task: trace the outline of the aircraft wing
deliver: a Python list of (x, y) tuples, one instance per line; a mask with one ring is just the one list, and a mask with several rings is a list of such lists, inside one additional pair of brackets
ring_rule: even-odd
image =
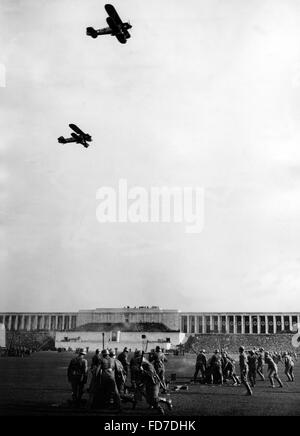
[(115, 9), (113, 5), (109, 4), (106, 4), (105, 7), (105, 9), (108, 14), (113, 20), (117, 26), (119, 26), (123, 24), (122, 20), (121, 19)]
[(85, 133), (74, 124), (69, 124), (69, 127), (76, 133), (81, 136), (85, 136)]
[(81, 140), (81, 136), (78, 135), (72, 132), (71, 134), (72, 138), (78, 142), (82, 141)]
[(118, 33), (115, 35), (119, 42), (123, 44), (125, 44), (127, 42), (127, 38), (122, 33)]
[(106, 22), (107, 20), (107, 23), (112, 30), (112, 35), (115, 36), (116, 36), (120, 43), (126, 43), (126, 38), (121, 29), (120, 28), (111, 17), (107, 17)]

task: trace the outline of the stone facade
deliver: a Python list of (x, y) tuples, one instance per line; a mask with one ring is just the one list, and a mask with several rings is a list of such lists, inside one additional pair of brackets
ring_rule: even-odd
[(180, 314), (181, 322), (181, 331), (190, 334), (240, 334), (277, 334), (283, 332), (292, 332), (300, 322), (300, 316), (299, 312), (289, 313), (230, 313), (197, 313), (189, 312)]
[(178, 332), (147, 332), (143, 333), (139, 332), (124, 332), (120, 331), (98, 332), (73, 331), (71, 332), (56, 332), (55, 337), (55, 347), (75, 350), (78, 348), (82, 348), (86, 349), (88, 347), (89, 351), (95, 351), (97, 348), (102, 349), (104, 347), (111, 349), (117, 349), (118, 352), (123, 351), (125, 346), (133, 351), (136, 349), (144, 350), (146, 352), (150, 351), (158, 345), (162, 348), (166, 350), (174, 348), (185, 340), (185, 334)]
[(8, 331), (20, 330), (31, 331), (70, 331), (86, 324), (97, 323), (121, 323), (125, 324), (144, 323), (158, 323), (163, 324), (171, 330), (180, 331), (186, 334), (249, 334), (277, 334), (283, 332), (292, 332), (300, 322), (300, 312), (293, 312), (289, 313), (283, 312), (270, 313), (264, 312), (239, 313), (205, 312), (182, 312), (178, 310), (166, 310), (153, 306), (149, 307), (99, 308), (92, 310), (80, 310), (76, 312), (36, 313), (0, 313), (0, 324), (3, 323)]

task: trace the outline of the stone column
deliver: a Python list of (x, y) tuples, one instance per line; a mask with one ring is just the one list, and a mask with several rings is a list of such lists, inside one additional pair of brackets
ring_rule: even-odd
[(202, 326), (203, 334), (205, 334), (207, 332), (206, 327), (206, 319), (204, 315), (202, 315)]
[(235, 315), (233, 315), (233, 333), (236, 334), (237, 332), (237, 316)]
[(284, 317), (282, 314), (281, 319), (281, 331), (284, 331), (285, 328), (284, 323)]
[(210, 314), (210, 333), (214, 331), (213, 318), (212, 314), (211, 316)]
[(261, 328), (260, 315), (257, 315), (257, 333), (260, 334), (261, 334)]
[(198, 319), (196, 315), (194, 317), (195, 333), (196, 334), (200, 333), (199, 332), (199, 323), (197, 322), (197, 318)]
[(10, 316), (9, 314), (8, 323), (8, 330), (11, 330), (12, 318), (11, 314)]
[(269, 334), (268, 317), (269, 316), (265, 316), (265, 324), (266, 334)]
[(249, 315), (249, 334), (253, 334), (253, 320), (251, 315)]
[(276, 317), (277, 316), (273, 315), (273, 334), (276, 334)]
[(225, 326), (226, 333), (229, 333), (229, 317), (227, 314), (225, 319), (226, 323), (226, 328)]
[(25, 315), (21, 315), (21, 318), (20, 329), (23, 330), (25, 329)]
[(222, 319), (221, 315), (218, 315), (218, 333), (222, 333)]
[(244, 334), (245, 334), (245, 316), (243, 315), (241, 315), (241, 333)]
[(292, 331), (293, 329), (292, 321), (292, 317), (290, 314), (289, 319), (289, 330)]

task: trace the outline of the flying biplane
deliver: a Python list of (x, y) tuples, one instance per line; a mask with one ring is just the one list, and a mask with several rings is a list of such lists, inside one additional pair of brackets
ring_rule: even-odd
[(104, 28), (96, 30), (92, 27), (88, 27), (86, 30), (86, 34), (91, 37), (96, 39), (98, 35), (112, 34), (111, 35), (116, 37), (120, 43), (125, 44), (131, 36), (127, 30), (132, 28), (129, 22), (123, 22), (116, 11), (113, 5), (109, 4), (105, 4), (105, 10), (109, 16), (105, 19), (109, 27)]
[(87, 143), (91, 141), (92, 141), (92, 137), (88, 134), (85, 133), (74, 124), (69, 124), (69, 126), (75, 133), (71, 132), (71, 138), (65, 138), (61, 135), (58, 139), (58, 142), (64, 144), (74, 142), (82, 144), (86, 149), (90, 144)]

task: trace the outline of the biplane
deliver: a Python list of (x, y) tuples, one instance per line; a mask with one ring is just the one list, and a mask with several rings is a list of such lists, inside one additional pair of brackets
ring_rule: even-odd
[(116, 11), (113, 5), (109, 4), (105, 4), (105, 10), (109, 16), (105, 19), (109, 27), (104, 28), (96, 30), (92, 27), (88, 27), (85, 33), (93, 38), (97, 38), (97, 36), (102, 35), (109, 34), (116, 37), (120, 43), (125, 44), (131, 36), (128, 30), (132, 28), (129, 22), (123, 22)]
[(58, 142), (64, 144), (73, 142), (82, 144), (86, 149), (90, 144), (87, 143), (92, 141), (92, 137), (89, 134), (85, 133), (78, 127), (74, 124), (69, 124), (69, 126), (75, 133), (71, 132), (71, 138), (65, 138), (61, 135), (58, 139)]

